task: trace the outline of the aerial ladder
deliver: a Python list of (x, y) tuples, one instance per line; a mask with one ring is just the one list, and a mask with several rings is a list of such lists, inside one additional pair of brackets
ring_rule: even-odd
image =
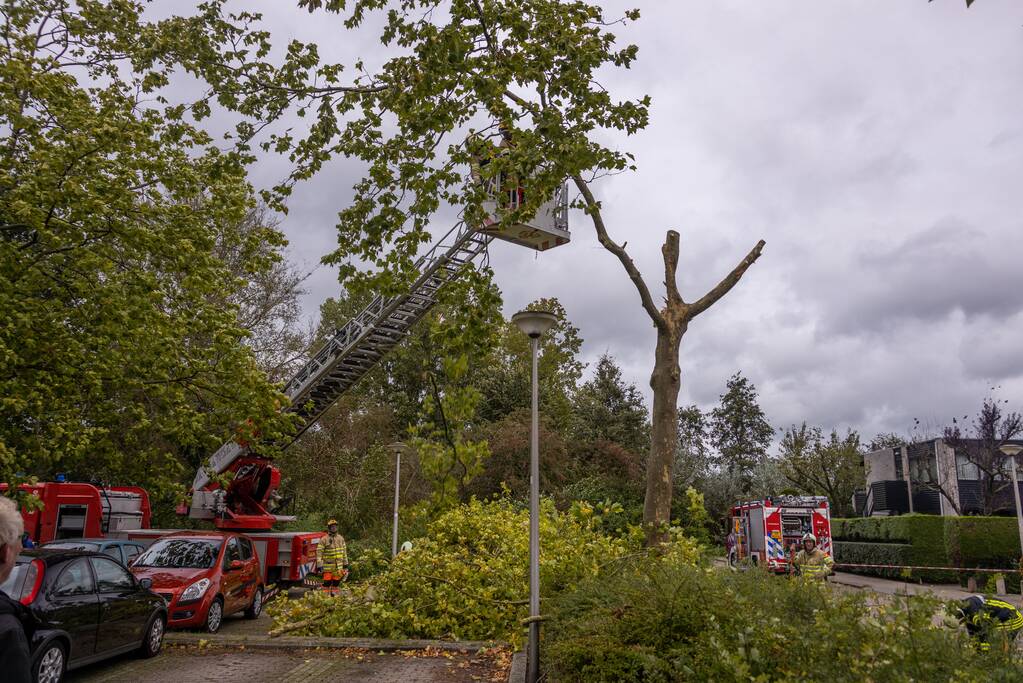
[[(543, 251), (569, 242), (567, 184), (562, 184), (553, 197), (539, 205), (534, 217), (525, 223), (502, 224), (500, 214), (517, 209), (525, 200), (525, 190), (517, 183), (509, 183), (506, 175), (487, 182), (488, 200), (483, 205), (488, 218), (477, 228), (460, 221), (414, 263), (416, 278), (407, 292), (396, 296), (376, 296), (364, 310), (348, 321), (315, 353), (283, 388), (290, 402), (284, 410), (298, 415), (302, 419), (292, 442), (317, 422), (324, 412), (363, 377), (420, 321), (437, 301), (441, 291), (486, 252), (491, 241), (495, 238)], [(276, 522), (294, 519), (274, 514), (273, 509), (282, 474), (268, 457), (254, 453), (244, 444), (232, 439), (221, 446), (211, 457), (208, 465), (200, 468), (193, 481), (189, 500), (177, 510), (191, 518), (212, 520), (219, 529), (269, 531)]]

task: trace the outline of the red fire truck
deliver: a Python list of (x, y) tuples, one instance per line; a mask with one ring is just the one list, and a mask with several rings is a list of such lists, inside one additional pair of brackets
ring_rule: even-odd
[(775, 496), (761, 500), (737, 503), (731, 510), (731, 528), (728, 545), (728, 561), (731, 566), (764, 566), (773, 571), (780, 573), (788, 571), (790, 549), (800, 545), (803, 534), (812, 533), (817, 537), (818, 547), (831, 556), (832, 550), (829, 506), (826, 497), (808, 496)]
[[(77, 482), (45, 482), (21, 487), (24, 492), (34, 494), (41, 502), (43, 507), (31, 511), (23, 510), (25, 529), (34, 543), (73, 538), (114, 538), (138, 540), (145, 546), (162, 536), (178, 530), (174, 529), (154, 529), (150, 527), (151, 510), (147, 491), (138, 487), (101, 486)], [(286, 586), (300, 583), (315, 569), (316, 547), (325, 532), (289, 532), (249, 531), (247, 535), (254, 541), (266, 585)], [(0, 485), (0, 491), (6, 490), (6, 485)]]

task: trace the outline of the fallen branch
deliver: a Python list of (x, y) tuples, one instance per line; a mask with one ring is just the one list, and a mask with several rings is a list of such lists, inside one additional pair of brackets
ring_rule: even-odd
[(316, 616), (310, 618), (299, 622), (282, 626), (269, 631), (269, 637), (274, 638), (304, 628), (313, 624), (327, 616), (331, 611), (325, 611)]

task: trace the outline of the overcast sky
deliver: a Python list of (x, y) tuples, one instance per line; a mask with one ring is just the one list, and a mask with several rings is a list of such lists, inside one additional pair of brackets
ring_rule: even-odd
[[(668, 228), (680, 230), (683, 246), (680, 273), (683, 295), (694, 300), (726, 273), (761, 237), (768, 243), (762, 257), (733, 291), (691, 326), (682, 347), (683, 385), (680, 403), (712, 407), (730, 375), (740, 370), (757, 385), (767, 417), (777, 428), (805, 420), (825, 427), (856, 428), (867, 438), (881, 431), (909, 432), (916, 417), (933, 428), (976, 409), (994, 385), (1013, 408), (1023, 408), (1023, 13), (1020, 0), (980, 0), (968, 11), (963, 0), (739, 1), (605, 2), (609, 10), (641, 5), (643, 17), (620, 35), (641, 48), (635, 68), (609, 76), (603, 84), (620, 97), (652, 95), (651, 125), (637, 136), (609, 142), (636, 155), (639, 172), (602, 180), (596, 188), (612, 236), (624, 242), (658, 297), (662, 295), (660, 245)], [(609, 351), (648, 398), (655, 334), (635, 291), (615, 258), (600, 248), (582, 214), (573, 214), (571, 244), (542, 254), (495, 241), (490, 254), (509, 315), (537, 297), (558, 297), (581, 332), (587, 362)], [(334, 223), (360, 170), (356, 163), (339, 159), (317, 178), (297, 189), (282, 227), (291, 239), (291, 256), (311, 268), (335, 245)], [(310, 16), (276, 0), (243, 4), (263, 12), (278, 44), (292, 37), (321, 42), (323, 54), (384, 56), (370, 33), (354, 38), (321, 14)], [(314, 317), (320, 302), (339, 291), (335, 272), (320, 265), (308, 281), (307, 313)], [(256, 183), (277, 181), (286, 168), (281, 159), (267, 159), (256, 168)]]

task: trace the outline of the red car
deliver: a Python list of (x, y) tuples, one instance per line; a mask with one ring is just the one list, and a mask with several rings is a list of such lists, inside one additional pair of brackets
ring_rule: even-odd
[(171, 628), (200, 628), (210, 633), (218, 632), (225, 616), (244, 610), (247, 618), (257, 619), (263, 607), (263, 586), (259, 562), (252, 540), (235, 532), (174, 532), (158, 539), (132, 563), (131, 570), (139, 580), (148, 579), (152, 580), (152, 591), (163, 597), (167, 604), (168, 616), (167, 626)]

